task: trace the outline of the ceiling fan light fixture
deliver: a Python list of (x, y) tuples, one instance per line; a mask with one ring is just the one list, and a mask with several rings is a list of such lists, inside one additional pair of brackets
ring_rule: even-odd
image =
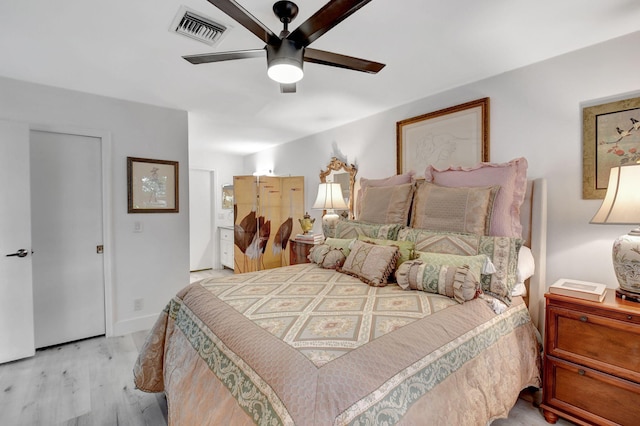
[(278, 64), (273, 64), (269, 67), (267, 72), (269, 77), (273, 80), (279, 83), (284, 84), (288, 84), (295, 83), (299, 81), (303, 78), (303, 71), (298, 66), (284, 63)]
[(304, 49), (296, 47), (294, 43), (288, 40), (284, 39), (279, 46), (275, 46), (267, 45), (267, 60), (268, 68), (267, 73), (270, 78), (275, 81), (282, 84), (291, 84), (300, 81), (303, 77), (303, 59)]

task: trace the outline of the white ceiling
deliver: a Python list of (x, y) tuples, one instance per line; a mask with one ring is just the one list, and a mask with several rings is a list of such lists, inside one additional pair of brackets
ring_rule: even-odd
[[(207, 52), (262, 48), (264, 43), (205, 0), (1, 0), (0, 5), (0, 76), (189, 111), (191, 147), (204, 147), (232, 153), (250, 153), (350, 122), (419, 98), (639, 30), (640, 26), (640, 0), (374, 0), (313, 43), (311, 47), (386, 63), (386, 68), (374, 75), (308, 63), (296, 94), (279, 94), (279, 86), (266, 76), (266, 60), (259, 58), (191, 66), (180, 56)], [(192, 39), (169, 32), (169, 26), (182, 4), (231, 27), (220, 44), (213, 48)], [(240, 4), (277, 34), (283, 28), (271, 10), (273, 0), (238, 0)], [(298, 0), (300, 13), (289, 29), (294, 29), (324, 4), (327, 0)]]

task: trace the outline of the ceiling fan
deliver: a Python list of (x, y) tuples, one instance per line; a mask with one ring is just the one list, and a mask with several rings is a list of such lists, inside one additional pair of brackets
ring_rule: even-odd
[(288, 26), (298, 14), (298, 6), (290, 1), (277, 1), (273, 6), (273, 11), (285, 27), (278, 36), (233, 0), (207, 0), (258, 37), (266, 43), (265, 48), (183, 56), (188, 61), (193, 64), (199, 64), (246, 58), (264, 57), (266, 51), (269, 77), (280, 83), (281, 93), (295, 93), (296, 82), (303, 78), (303, 61), (375, 74), (383, 68), (385, 64), (326, 51), (308, 48), (311, 43), (372, 0), (336, 0), (330, 1), (292, 32), (288, 31)]

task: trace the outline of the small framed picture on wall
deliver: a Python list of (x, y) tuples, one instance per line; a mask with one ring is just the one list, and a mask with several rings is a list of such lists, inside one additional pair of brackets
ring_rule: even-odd
[(607, 188), (611, 168), (627, 164), (632, 164), (640, 161), (640, 96), (583, 108), (583, 199), (604, 199)]
[(178, 161), (159, 160), (131, 157), (127, 157), (128, 213), (179, 213), (178, 174)]

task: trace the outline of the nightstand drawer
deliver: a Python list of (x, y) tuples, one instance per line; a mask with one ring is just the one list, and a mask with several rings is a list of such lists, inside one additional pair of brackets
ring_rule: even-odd
[(587, 313), (561, 308), (549, 307), (549, 325), (548, 354), (553, 356), (612, 373), (629, 380), (640, 382), (640, 325)]
[(545, 385), (544, 391), (547, 395), (545, 402), (556, 408), (569, 412), (585, 420), (598, 424), (612, 424), (631, 425), (638, 424), (640, 417), (640, 384), (621, 379), (584, 367), (547, 356), (544, 379)]

